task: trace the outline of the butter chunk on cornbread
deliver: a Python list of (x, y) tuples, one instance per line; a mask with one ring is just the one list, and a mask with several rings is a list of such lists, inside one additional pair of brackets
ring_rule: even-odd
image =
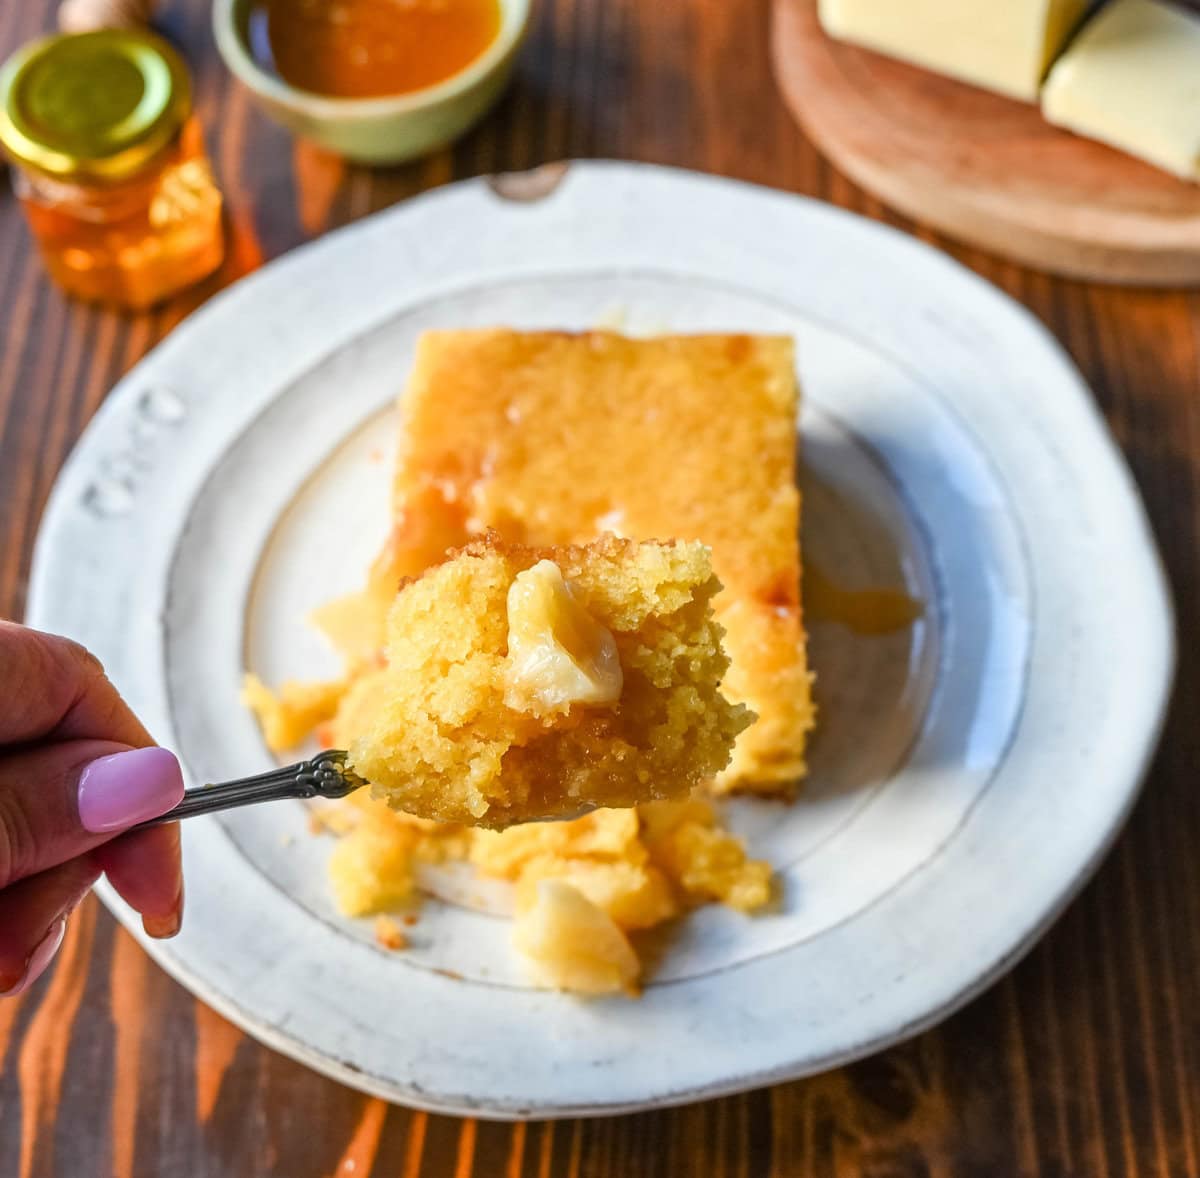
[(636, 340), (605, 331), (579, 334), (485, 329), (427, 332), (421, 337), (406, 394), (395, 489), (396, 532), (390, 549), (398, 569), (429, 551), (431, 529), (438, 544), (459, 528), (465, 538), (494, 528), (508, 540), (535, 545), (581, 544), (607, 531), (634, 538), (669, 537), (701, 541), (711, 548), (713, 568), (724, 587), (713, 603), (731, 662), (723, 690), (757, 714), (759, 720), (739, 736), (730, 763), (716, 778), (717, 791), (787, 792), (804, 773), (804, 744), (814, 716), (800, 607), (799, 496), (795, 480), (797, 385), (790, 338), (740, 335), (667, 336)]
[(546, 986), (581, 994), (600, 995), (621, 992), (636, 993), (636, 983), (642, 966), (632, 945), (613, 919), (570, 884), (554, 879), (544, 879), (520, 902), (512, 933), (512, 945), (524, 956), (534, 981)]
[(585, 545), (535, 549), (490, 537), (458, 551), (399, 590), (387, 620), (386, 667), (358, 681), (342, 706), (357, 715), (349, 762), (391, 806), (424, 819), (496, 827), (603, 806), (628, 806), (660, 798), (682, 797), (726, 766), (735, 739), (754, 719), (745, 707), (725, 699), (719, 687), (728, 665), (711, 604), (720, 587), (702, 543), (632, 542), (609, 536)]

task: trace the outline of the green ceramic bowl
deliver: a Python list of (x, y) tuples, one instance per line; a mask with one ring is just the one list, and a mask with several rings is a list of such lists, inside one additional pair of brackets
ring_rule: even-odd
[(527, 28), (531, 0), (500, 0), (501, 23), (498, 35), (488, 48), (462, 71), (435, 85), (394, 97), (363, 99), (332, 98), (295, 88), (261, 66), (250, 53), (248, 34), (249, 0), (214, 0), (213, 19), (217, 46), (226, 64), (275, 119), (294, 132), (357, 161), (377, 164), (396, 163), (422, 155), (452, 142), (476, 122), (497, 100), (511, 74), (514, 58)]

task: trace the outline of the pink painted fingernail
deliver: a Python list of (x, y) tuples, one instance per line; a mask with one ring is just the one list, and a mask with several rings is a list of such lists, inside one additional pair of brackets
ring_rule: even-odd
[(64, 938), (67, 925), (67, 916), (61, 916), (51, 926), (49, 930), (30, 955), (23, 974), (11, 988), (0, 991), (0, 997), (15, 997), (24, 991), (40, 977), (52, 960), (60, 947)]
[(78, 808), (82, 826), (93, 833), (106, 833), (127, 828), (165, 813), (180, 801), (185, 790), (178, 761), (170, 751), (157, 747), (132, 750), (100, 758), (87, 766), (81, 775), (78, 793)]

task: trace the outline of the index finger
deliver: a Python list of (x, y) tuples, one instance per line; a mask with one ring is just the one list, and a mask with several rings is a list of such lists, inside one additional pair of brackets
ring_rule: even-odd
[(134, 747), (145, 747), (154, 741), (108, 679), (98, 659), (80, 645), (68, 639), (44, 633), (0, 619), (0, 688), (4, 696), (0, 714), (0, 744), (16, 744), (45, 738), (106, 740)]

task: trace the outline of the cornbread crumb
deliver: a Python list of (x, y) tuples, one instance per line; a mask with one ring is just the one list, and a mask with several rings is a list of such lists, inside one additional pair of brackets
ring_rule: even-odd
[[(553, 908), (553, 927), (581, 920), (578, 937), (586, 940), (595, 924), (594, 907), (623, 933), (655, 927), (699, 904), (718, 901), (749, 912), (771, 900), (770, 865), (748, 858), (740, 839), (717, 826), (717, 815), (708, 803), (693, 800), (655, 803), (635, 809), (599, 809), (572, 821), (519, 824), (500, 831), (433, 823), (393, 811), (363, 790), (343, 801), (349, 834), (338, 844), (351, 849), (331, 864), (336, 900), (348, 916), (390, 909), (410, 899), (416, 864), (466, 859), (484, 876), (512, 882), (517, 912), (536, 908), (541, 888), (548, 880), (568, 887), (589, 903), (586, 910), (571, 902)], [(542, 982), (569, 988), (571, 973), (537, 973)], [(558, 958), (545, 968), (556, 970)]]
[(409, 939), (395, 920), (387, 915), (381, 915), (376, 918), (374, 927), (375, 939), (380, 946), (392, 951), (399, 951), (405, 949), (409, 946)]
[(634, 930), (653, 927), (677, 915), (680, 909), (665, 875), (653, 864), (622, 861), (605, 862), (583, 859), (562, 859), (552, 856), (531, 859), (522, 870), (517, 890), (517, 909), (529, 905), (532, 893), (548, 878), (570, 885), (594, 905), (602, 910), (623, 930)]
[(555, 879), (544, 879), (523, 896), (512, 930), (512, 944), (525, 958), (532, 976), (539, 984), (571, 992), (592, 995), (635, 992), (641, 964), (628, 939), (610, 916), (571, 885)]
[(550, 855), (563, 859), (585, 857), (603, 860), (626, 859), (636, 862), (644, 861), (646, 853), (639, 847), (640, 825), (638, 813), (632, 809), (599, 809), (572, 821), (522, 824), (500, 831), (479, 830), (473, 838), (469, 850), (470, 861), (487, 874), (516, 881), (527, 862)]
[(626, 541), (609, 536), (586, 545), (540, 549), (508, 544), (489, 534), (401, 588), (387, 620), (387, 666), (350, 693), (344, 706), (359, 710), (349, 748), (352, 768), (372, 784), (374, 795), (409, 813), (441, 821), (500, 827), (516, 822), (684, 795), (727, 765), (735, 737), (753, 721), (746, 707), (728, 702), (718, 688), (728, 665), (710, 603), (720, 588), (703, 544)]
[(308, 827), (311, 834), (317, 835), (327, 832), (337, 835), (348, 833), (356, 823), (353, 813), (348, 807), (331, 804), (314, 804), (308, 808)]
[(746, 912), (764, 907), (771, 899), (771, 868), (766, 862), (749, 859), (741, 840), (720, 826), (712, 806), (705, 801), (693, 800), (688, 802), (653, 804), (641, 808), (645, 842), (651, 861), (663, 871), (686, 900), (692, 903), (716, 901)]
[(362, 822), (338, 840), (330, 857), (328, 868), (336, 902), (340, 910), (350, 916), (370, 915), (399, 905), (410, 899), (415, 888), (414, 863), (415, 835), (381, 823)]
[(333, 718), (346, 690), (345, 681), (321, 682), (284, 681), (277, 693), (271, 692), (255, 674), (247, 673), (244, 677), (241, 698), (243, 704), (252, 710), (259, 722), (265, 742), (273, 752), (282, 752), (300, 745), (317, 725)]

